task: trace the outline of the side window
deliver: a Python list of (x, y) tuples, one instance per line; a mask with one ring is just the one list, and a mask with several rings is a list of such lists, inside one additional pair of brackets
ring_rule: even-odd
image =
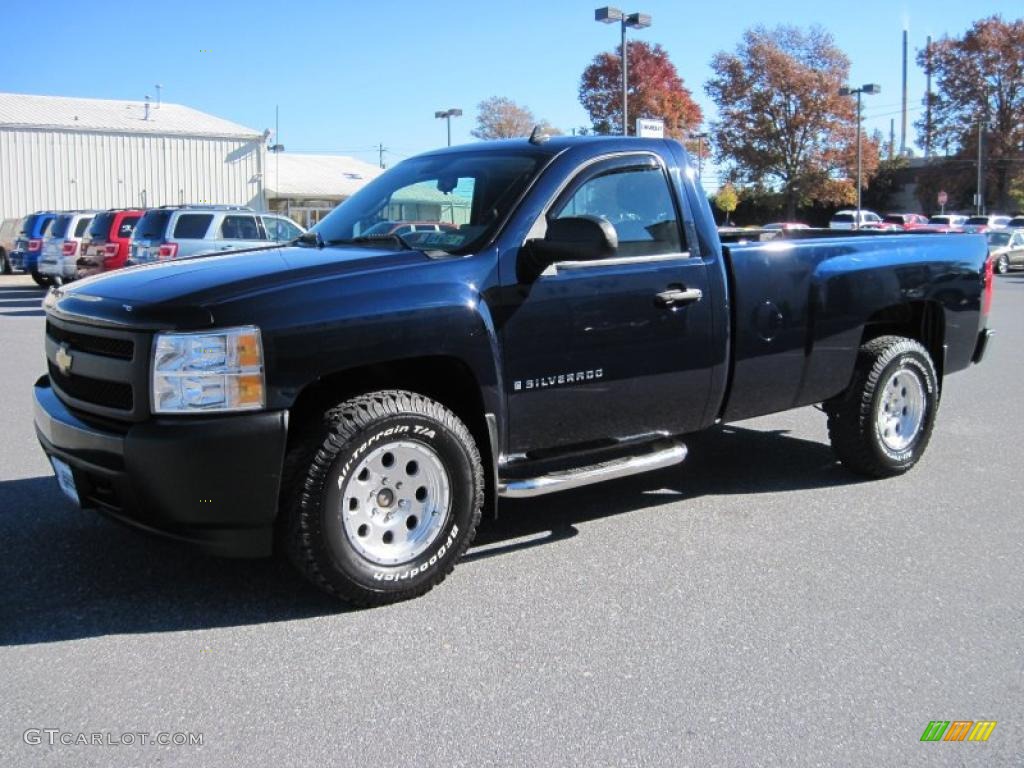
[(587, 215), (602, 217), (612, 224), (619, 237), (619, 256), (639, 256), (678, 253), (684, 250), (675, 206), (663, 170), (657, 167), (612, 169), (585, 181), (572, 194), (550, 217), (555, 219)]
[(205, 237), (213, 218), (212, 214), (184, 214), (179, 217), (175, 225), (173, 236), (176, 239), (202, 239)]
[(118, 229), (118, 238), (126, 238), (130, 237), (136, 224), (137, 224), (141, 217), (137, 216), (133, 216), (129, 217), (125, 217), (121, 222)]
[(220, 238), (225, 239), (256, 240), (261, 239), (255, 217), (254, 216), (232, 215), (224, 217), (221, 227), (221, 231)]

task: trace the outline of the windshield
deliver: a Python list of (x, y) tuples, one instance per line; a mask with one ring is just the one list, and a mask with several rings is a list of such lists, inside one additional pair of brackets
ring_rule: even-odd
[(1004, 232), (1000, 232), (996, 233), (988, 233), (987, 236), (988, 243), (992, 246), (998, 247), (1008, 245), (1010, 240), (1010, 233)]
[(358, 242), (393, 246), (396, 233), (411, 247), (459, 253), (471, 252), (489, 240), (543, 166), (549, 154), (522, 149), (513, 151), (470, 151), (410, 158), (383, 174), (336, 208), (312, 229), (327, 244)]

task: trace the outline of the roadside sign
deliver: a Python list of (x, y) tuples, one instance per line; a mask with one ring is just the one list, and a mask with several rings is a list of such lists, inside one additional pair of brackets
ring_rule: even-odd
[(644, 138), (664, 138), (664, 122), (662, 119), (642, 118), (636, 118), (636, 136)]

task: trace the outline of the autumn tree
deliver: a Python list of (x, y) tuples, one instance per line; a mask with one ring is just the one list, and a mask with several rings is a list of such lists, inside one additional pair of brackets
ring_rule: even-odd
[[(666, 135), (681, 140), (702, 121), (702, 113), (662, 46), (638, 41), (628, 44), (628, 75), (627, 110), (630, 117), (660, 118), (664, 120)], [(597, 55), (583, 73), (579, 88), (579, 100), (590, 116), (595, 134), (622, 133), (621, 74), (621, 46), (613, 52), (604, 52)], [(633, 125), (628, 126), (629, 134), (635, 134), (635, 120), (631, 120)]]
[(545, 120), (537, 120), (531, 110), (505, 97), (495, 96), (480, 102), (477, 108), (477, 127), (470, 133), (478, 139), (499, 139), (529, 136), (535, 126), (540, 125), (544, 133), (557, 134), (561, 132)]
[(729, 226), (730, 217), (731, 213), (735, 211), (739, 203), (738, 195), (734, 186), (730, 183), (725, 183), (718, 191), (714, 197), (714, 203), (717, 208), (725, 213), (725, 224)]
[[(720, 119), (712, 125), (715, 159), (726, 166), (731, 179), (744, 184), (779, 190), (785, 201), (786, 219), (794, 219), (797, 206), (813, 201), (840, 204), (855, 201), (856, 111), (855, 97), (839, 96), (840, 88), (848, 83), (849, 60), (835, 44), (831, 35), (818, 26), (808, 30), (782, 25), (770, 30), (760, 26), (747, 30), (735, 52), (718, 52), (711, 61), (714, 74), (705, 89), (718, 107)], [(876, 138), (863, 136), (862, 183), (866, 185), (878, 164), (878, 147)]]
[(943, 37), (918, 54), (918, 63), (923, 67), (930, 66), (938, 91), (931, 95), (931, 122), (924, 115), (916, 124), (921, 135), (926, 136), (930, 128), (931, 146), (954, 146), (964, 160), (973, 162), (977, 156), (979, 123), (986, 127), (982, 148), (985, 155), (987, 199), (1003, 210), (1012, 208), (1015, 184), (1024, 183), (1024, 39), (1024, 18), (1009, 22), (996, 15), (975, 22), (962, 37)]

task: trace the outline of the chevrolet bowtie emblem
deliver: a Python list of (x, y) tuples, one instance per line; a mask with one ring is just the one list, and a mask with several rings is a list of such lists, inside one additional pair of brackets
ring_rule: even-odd
[(63, 375), (68, 375), (71, 369), (73, 361), (72, 355), (70, 354), (66, 345), (61, 345), (58, 349), (55, 355), (55, 362), (58, 368)]

